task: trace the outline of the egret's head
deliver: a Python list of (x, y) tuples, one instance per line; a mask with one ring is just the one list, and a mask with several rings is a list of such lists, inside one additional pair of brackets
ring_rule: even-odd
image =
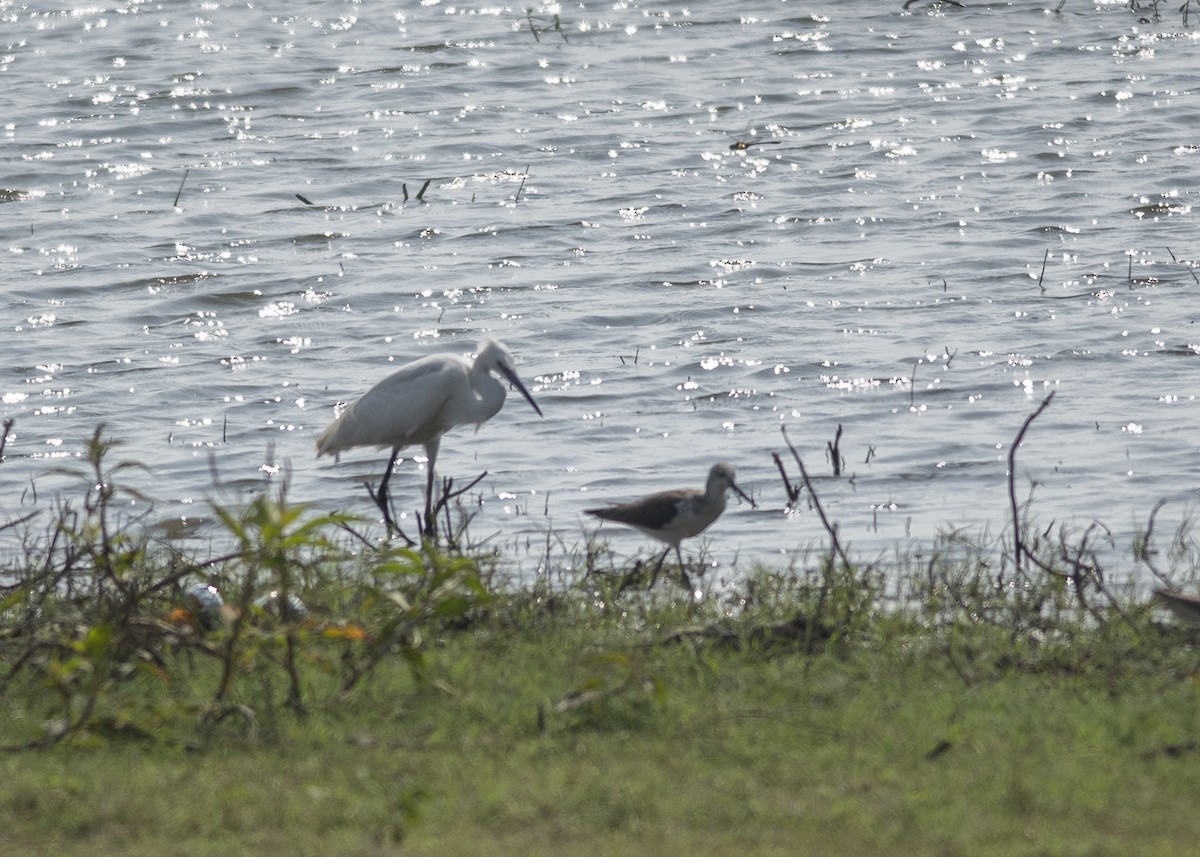
[(513, 357), (508, 348), (498, 341), (486, 336), (480, 343), (475, 362), (476, 367), (486, 372), (495, 371), (511, 383), (524, 397), (539, 415), (543, 416), (540, 408), (517, 376)]
[(515, 364), (513, 356), (509, 349), (502, 343), (490, 337), (484, 337), (479, 344), (475, 361), (476, 365), (486, 371), (500, 371), (502, 366), (511, 372), (515, 372)]

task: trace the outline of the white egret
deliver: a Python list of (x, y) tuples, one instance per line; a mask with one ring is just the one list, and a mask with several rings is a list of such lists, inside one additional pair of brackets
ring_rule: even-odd
[(316, 443), (318, 457), (364, 446), (392, 449), (378, 492), (371, 492), (389, 528), (393, 526), (386, 488), (400, 450), (412, 444), (423, 444), (428, 459), (425, 511), (425, 534), (433, 535), (432, 500), (434, 489), (434, 469), (441, 438), (447, 431), (459, 425), (474, 424), (477, 429), (500, 410), (506, 398), (506, 387), (491, 373), (496, 372), (513, 384), (541, 417), (542, 412), (516, 374), (510, 352), (502, 343), (485, 337), (473, 362), (456, 354), (432, 355), (410, 362), (375, 384), (344, 411), (322, 432)]
[(754, 501), (736, 485), (734, 468), (726, 463), (717, 463), (710, 469), (705, 489), (684, 488), (658, 492), (634, 501), (605, 508), (587, 509), (586, 513), (602, 519), (630, 526), (651, 537), (669, 545), (657, 562), (652, 580), (656, 580), (667, 555), (673, 547), (680, 564), (683, 584), (691, 591), (692, 587), (683, 562), (680, 546), (681, 540), (698, 535), (719, 518), (726, 508), (726, 494), (730, 489), (755, 507)]

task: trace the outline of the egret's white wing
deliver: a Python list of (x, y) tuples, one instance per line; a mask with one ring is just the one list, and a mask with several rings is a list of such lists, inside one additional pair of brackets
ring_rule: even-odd
[(434, 355), (406, 365), (380, 381), (349, 407), (322, 433), (317, 442), (318, 454), (333, 454), (357, 446), (393, 447), (419, 443), (423, 444), (440, 436), (449, 426), (445, 424), (443, 412), (447, 403), (456, 392), (469, 387), (468, 376), (470, 364), (458, 356)]

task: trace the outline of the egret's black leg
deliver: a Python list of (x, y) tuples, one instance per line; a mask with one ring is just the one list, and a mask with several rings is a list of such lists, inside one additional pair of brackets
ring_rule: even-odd
[(424, 444), (427, 458), (427, 479), (425, 499), (425, 516), (423, 536), (433, 540), (436, 535), (436, 522), (434, 518), (434, 505), (433, 496), (435, 481), (435, 466), (440, 444), (440, 436)]
[(435, 521), (433, 515), (433, 502), (432, 498), (435, 478), (433, 462), (429, 461), (427, 467), (427, 478), (425, 510), (425, 521), (424, 534), (427, 538), (434, 539), (436, 532)]
[(392, 451), (377, 493), (372, 493), (373, 498), (384, 516), (385, 523), (389, 532), (396, 527), (391, 516), (389, 499), (387, 493), (387, 486), (396, 460), (399, 452), (399, 447)]

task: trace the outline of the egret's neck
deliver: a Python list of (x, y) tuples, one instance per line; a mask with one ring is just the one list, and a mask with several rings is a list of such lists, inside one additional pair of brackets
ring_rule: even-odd
[(485, 421), (497, 414), (505, 402), (507, 391), (505, 385), (489, 372), (483, 372), (482, 377), (477, 379), (474, 385), (480, 402), (482, 415), (479, 424)]

